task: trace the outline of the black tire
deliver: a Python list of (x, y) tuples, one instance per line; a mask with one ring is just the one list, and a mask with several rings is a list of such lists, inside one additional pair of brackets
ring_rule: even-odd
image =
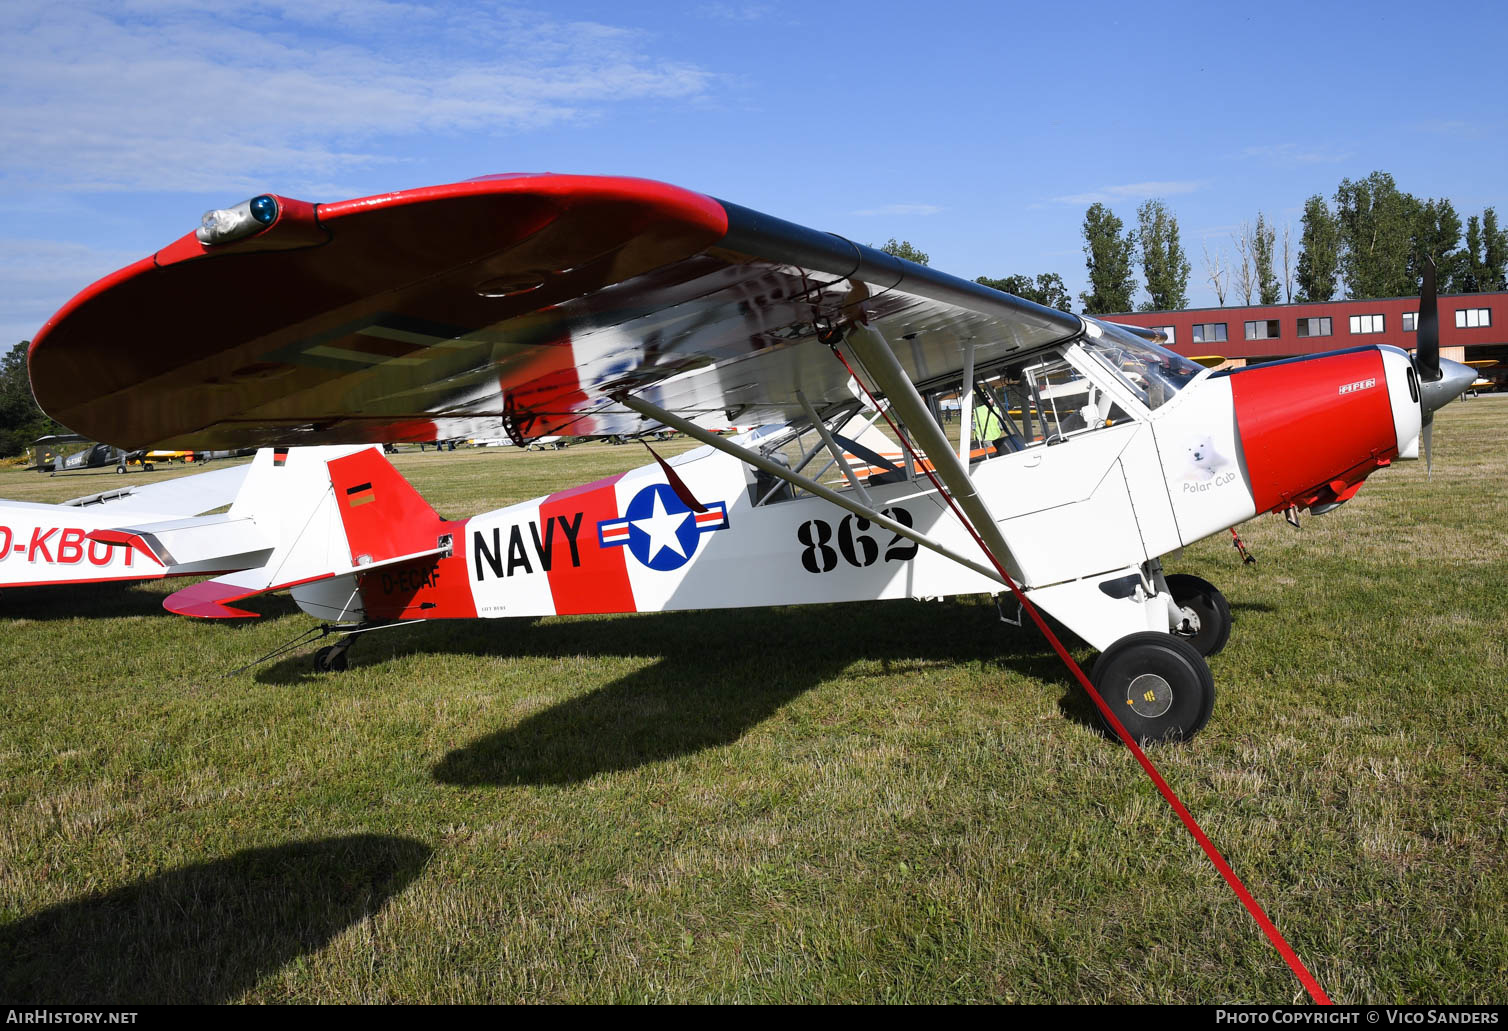
[(116, 469), (117, 474), (123, 474), (127, 472), (126, 466), (122, 465), (118, 465)]
[(337, 673), (346, 671), (348, 667), (347, 648), (336, 645), (322, 647), (315, 653), (314, 662), (317, 670), (321, 672), (333, 672)]
[(1176, 574), (1165, 578), (1174, 601), (1178, 606), (1190, 609), (1198, 619), (1199, 629), (1193, 632), (1175, 631), (1176, 635), (1192, 644), (1203, 656), (1208, 657), (1219, 653), (1228, 642), (1232, 620), (1229, 602), (1215, 586), (1200, 577), (1186, 574)]
[(1215, 697), (1213, 677), (1203, 656), (1186, 640), (1171, 634), (1147, 631), (1132, 634), (1114, 643), (1095, 663), (1092, 678), (1097, 690), (1133, 739), (1143, 743), (1191, 740), (1204, 726), (1212, 713)]

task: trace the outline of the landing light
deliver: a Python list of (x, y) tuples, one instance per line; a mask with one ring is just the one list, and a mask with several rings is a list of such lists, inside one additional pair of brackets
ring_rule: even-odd
[(230, 208), (212, 210), (205, 213), (195, 234), (200, 243), (210, 246), (231, 242), (255, 234), (276, 220), (278, 213), (277, 199), (269, 195), (260, 195)]

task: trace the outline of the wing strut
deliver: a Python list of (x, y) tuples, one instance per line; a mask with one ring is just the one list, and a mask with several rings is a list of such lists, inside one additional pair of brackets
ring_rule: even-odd
[(797, 398), (803, 407), (812, 425), (832, 455), (835, 462), (857, 495), (862, 498), (865, 506), (872, 509), (874, 507), (872, 499), (846, 460), (843, 451), (835, 440), (833, 435), (800, 389), (796, 393)]
[(696, 424), (641, 398), (625, 394), (618, 398), (620, 403), (646, 417), (672, 427), (701, 442), (809, 492), (964, 566), (997, 583), (1006, 584), (1005, 580), (997, 570), (962, 555), (943, 544), (855, 500), (774, 462), (760, 454), (717, 435)]
[(960, 405), (959, 438), (957, 453), (961, 462), (967, 463), (971, 452), (973, 421), (973, 404), (975, 353), (975, 342), (970, 338), (965, 347), (965, 363), (961, 390), (959, 400)]
[(957, 454), (882, 335), (872, 327), (854, 324), (844, 339), (879, 388), (889, 400), (920, 451), (930, 462), (974, 527), (989, 553), (999, 560), (1013, 579), (1020, 583), (1024, 577), (988, 506), (975, 489), (966, 466)]

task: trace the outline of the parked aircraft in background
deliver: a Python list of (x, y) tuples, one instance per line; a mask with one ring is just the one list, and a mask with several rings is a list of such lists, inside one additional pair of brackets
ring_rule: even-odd
[[(35, 336), (29, 361), (36, 398), (61, 422), (123, 446), (210, 447), (424, 441), (505, 432), (520, 446), (555, 436), (607, 436), (673, 428), (706, 445), (677, 459), (464, 521), (442, 521), (370, 446), (332, 457), (307, 450), (259, 454), (246, 488), (281, 500), (272, 510), (240, 510), (268, 546), (265, 561), (172, 595), (168, 607), (195, 616), (248, 615), (230, 604), (265, 591), (288, 590), (308, 613), (347, 627), (397, 620), (708, 608), (1025, 590), (1025, 596), (1102, 651), (1092, 677), (1108, 721), (1140, 739), (1187, 739), (1209, 719), (1215, 692), (1206, 658), (1225, 644), (1230, 608), (1213, 584), (1164, 572), (1160, 556), (1264, 512), (1328, 511), (1350, 499), (1373, 471), (1428, 449), (1431, 415), (1475, 378), (1470, 368), (1439, 359), (1432, 271), (1420, 302), (1418, 359), (1390, 346), (1368, 346), (1249, 368), (1213, 371), (1158, 346), (1156, 335), (1062, 312), (697, 193), (635, 179), (508, 175), (318, 206), (269, 194), (206, 216), (201, 228), (79, 294)], [(141, 528), (93, 535), (165, 562), (153, 534)], [(731, 439), (709, 431), (733, 423), (761, 428)], [(326, 669), (345, 663), (344, 643), (320, 654)]]
[[(51, 584), (153, 579), (169, 576), (220, 572), (262, 562), (268, 551), (243, 533), (246, 524), (224, 515), (188, 518), (236, 502), (245, 510), (253, 506), (252, 499), (238, 497), (250, 467), (242, 465), (145, 485), (95, 493), (60, 504), (38, 504), (0, 499), (0, 590)], [(145, 526), (162, 547), (156, 552), (113, 546), (111, 532), (122, 526)], [(263, 506), (276, 506), (277, 498), (263, 495), (258, 501)]]

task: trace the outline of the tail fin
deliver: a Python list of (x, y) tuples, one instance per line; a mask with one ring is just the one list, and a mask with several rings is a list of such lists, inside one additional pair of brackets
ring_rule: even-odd
[(364, 566), (435, 549), (442, 521), (435, 511), (378, 450), (369, 449), (328, 462), (329, 476), (348, 545), (350, 566)]
[(440, 519), (374, 446), (265, 449), (259, 453), (229, 516), (250, 519), (275, 544), (262, 565), (197, 584), (171, 595), (163, 604), (170, 611), (206, 619), (256, 615), (226, 604), (268, 592), (334, 579), (389, 564), (448, 553), (449, 541), (441, 542)]

